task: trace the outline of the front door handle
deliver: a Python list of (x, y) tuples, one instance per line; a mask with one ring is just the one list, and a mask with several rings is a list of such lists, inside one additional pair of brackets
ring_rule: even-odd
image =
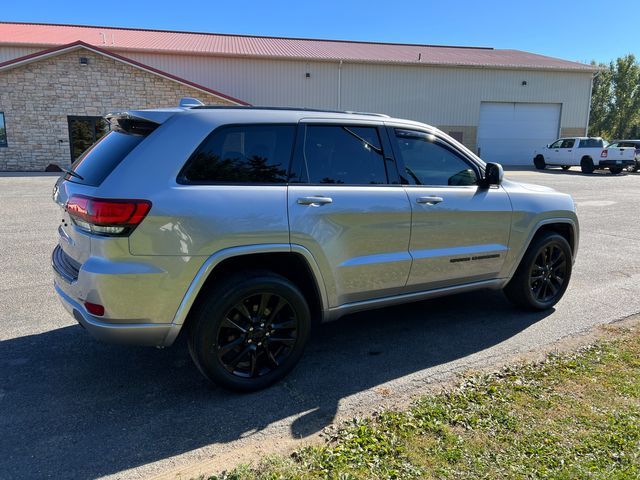
[(416, 200), (417, 203), (420, 204), (434, 205), (443, 202), (443, 198), (442, 197), (434, 196), (426, 196), (422, 197), (418, 197)]
[(311, 196), (309, 197), (302, 197), (297, 199), (297, 203), (301, 205), (321, 206), (326, 204), (330, 204), (334, 201), (330, 197), (318, 196)]

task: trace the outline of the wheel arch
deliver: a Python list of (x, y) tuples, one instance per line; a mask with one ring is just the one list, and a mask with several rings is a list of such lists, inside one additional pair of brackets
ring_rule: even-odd
[(244, 269), (266, 269), (281, 275), (295, 283), (301, 290), (308, 302), (314, 322), (322, 322), (328, 307), (327, 294), (320, 270), (311, 253), (303, 247), (286, 244), (271, 244), (267, 245), (254, 245), (230, 248), (222, 250), (209, 257), (202, 265), (192, 281), (179, 306), (172, 323), (177, 327), (172, 329), (164, 344), (169, 345), (173, 342), (182, 328), (188, 321), (190, 313), (198, 300), (212, 284), (230, 273)]
[(577, 222), (571, 218), (550, 218), (539, 221), (532, 229), (517, 258), (511, 267), (508, 277), (509, 280), (514, 274), (534, 239), (543, 234), (550, 231), (562, 235), (568, 242), (571, 248), (572, 254), (572, 261), (575, 261), (579, 240), (579, 228)]

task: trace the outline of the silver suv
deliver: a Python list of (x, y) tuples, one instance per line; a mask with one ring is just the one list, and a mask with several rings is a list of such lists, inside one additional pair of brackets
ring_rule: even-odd
[(168, 109), (132, 111), (108, 115), (112, 131), (88, 150), (56, 184), (53, 197), (62, 210), (58, 244), (52, 256), (56, 290), (67, 310), (95, 337), (109, 341), (168, 347), (184, 329), (194, 362), (208, 379), (230, 389), (249, 391), (265, 387), (286, 375), (299, 360), (314, 322), (326, 322), (352, 312), (484, 288), (502, 289), (512, 302), (527, 309), (548, 309), (559, 301), (568, 285), (578, 244), (578, 222), (572, 197), (547, 188), (504, 181), (501, 165), (486, 163), (458, 142), (431, 126), (378, 114), (250, 107), (228, 108), (197, 106)]

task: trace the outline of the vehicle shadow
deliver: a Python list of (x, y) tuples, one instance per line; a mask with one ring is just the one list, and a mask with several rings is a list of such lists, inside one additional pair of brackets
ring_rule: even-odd
[(182, 339), (172, 348), (161, 350), (108, 345), (95, 342), (78, 325), (0, 342), (0, 444), (3, 452), (0, 462), (0, 478), (93, 478), (115, 473), (213, 444), (227, 443), (263, 429), (275, 422), (298, 416), (291, 425), (291, 433), (297, 437), (304, 437), (320, 430), (334, 419), (340, 401), (348, 396), (419, 371), (458, 360), (501, 343), (552, 313), (523, 313), (509, 305), (499, 292), (483, 291), (353, 315), (333, 323), (319, 326), (301, 363), (287, 379), (271, 388), (252, 394), (234, 394), (206, 384), (192, 364)]

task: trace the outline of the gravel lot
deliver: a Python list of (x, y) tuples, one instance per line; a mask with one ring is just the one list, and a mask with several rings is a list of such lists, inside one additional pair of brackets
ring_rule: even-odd
[(232, 394), (206, 385), (191, 363), (184, 341), (164, 350), (106, 345), (92, 340), (61, 307), (53, 291), (49, 257), (55, 243), (59, 213), (50, 198), (55, 176), (0, 176), (0, 262), (0, 452), (0, 478), (146, 478), (161, 474), (172, 479), (178, 471), (186, 472), (186, 478), (202, 469), (215, 469), (260, 452), (282, 450), (295, 444), (294, 439), (311, 437), (332, 422), (367, 413), (380, 406), (402, 405), (435, 383), (451, 379), (457, 372), (504, 362), (603, 324), (640, 312), (640, 175), (584, 174), (551, 170), (542, 172), (516, 171), (506, 174), (514, 180), (547, 185), (574, 195), (582, 228), (580, 249), (570, 289), (554, 311), (525, 315), (511, 307), (498, 292), (480, 292), (354, 315), (319, 328), (300, 366), (285, 381), (268, 390), (248, 395)]

